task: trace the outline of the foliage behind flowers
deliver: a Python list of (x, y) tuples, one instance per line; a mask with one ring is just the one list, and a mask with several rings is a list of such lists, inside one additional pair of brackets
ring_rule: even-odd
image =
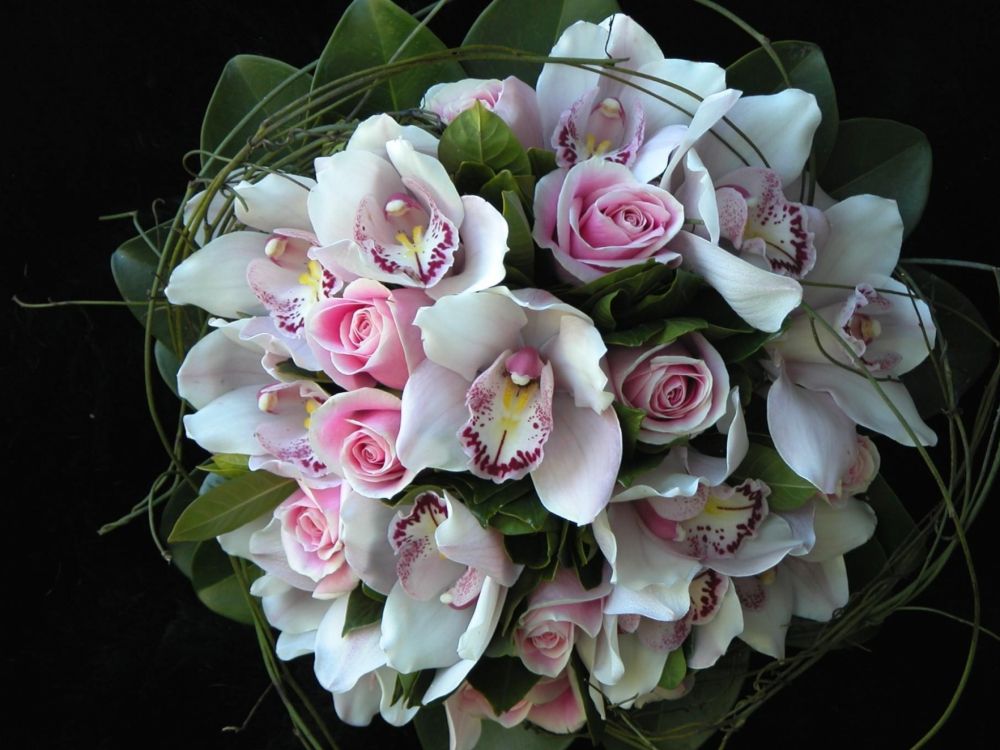
[[(415, 722), (427, 746), (486, 747), (530, 731), (534, 742), (562, 746), (581, 732), (610, 746), (695, 746), (717, 727), (731, 732), (788, 679), (914, 597), (949, 556), (988, 491), (997, 467), (990, 426), (996, 373), (977, 418), (963, 427), (954, 400), (988, 363), (954, 356), (956, 329), (983, 327), (974, 307), (935, 276), (898, 267), (900, 242), (922, 213), (929, 176), (929, 147), (913, 128), (879, 120), (838, 121), (832, 83), (818, 48), (798, 41), (766, 45), (729, 67), (666, 58), (654, 38), (609, 3), (574, 3), (522, 33), (520, 0), (496, 0), (457, 51), (447, 51), (426, 26), (439, 4), (419, 23), (387, 0), (355, 0), (316, 64), (300, 71), (266, 58), (239, 56), (227, 66), (205, 117), (201, 170), (176, 218), (118, 249), (112, 263), (124, 298), (148, 303), (139, 316), (160, 372), (181, 398), (186, 435), (214, 455), (193, 473), (181, 457), (181, 439), (161, 434), (174, 462), (146, 501), (163, 509), (172, 555), (209, 608), (257, 627), (271, 679), (288, 680), (282, 661), (313, 654), (316, 675), (345, 723)], [(943, 494), (940, 506), (917, 526), (880, 475), (877, 442), (888, 439), (916, 448)], [(961, 465), (942, 475), (925, 452), (938, 436), (923, 420), (937, 391)], [(328, 743), (321, 715), (281, 694), (307, 745)], [(751, 673), (750, 649), (773, 659)], [(942, 520), (953, 524), (953, 541), (941, 539)]]

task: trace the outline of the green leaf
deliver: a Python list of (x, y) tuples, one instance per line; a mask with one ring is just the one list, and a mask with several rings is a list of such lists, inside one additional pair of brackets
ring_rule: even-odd
[(622, 433), (623, 453), (623, 460), (630, 460), (633, 456), (641, 425), (646, 416), (645, 410), (627, 406), (615, 400), (613, 406), (617, 414)]
[(508, 226), (508, 238), (507, 242), (509, 250), (505, 257), (505, 265), (522, 273), (529, 282), (533, 279), (534, 275), (535, 254), (536, 250), (532, 235), (531, 227), (517, 193), (513, 191), (507, 190), (502, 193), (502, 214)]
[[(422, 55), (444, 51), (446, 46), (425, 26), (420, 28), (416, 19), (389, 0), (354, 0), (341, 17), (319, 59), (314, 78), (313, 90), (347, 75), (386, 64), (405, 42), (406, 46), (396, 58), (398, 62)], [(462, 67), (454, 62), (446, 62), (418, 65), (396, 74), (372, 89), (359, 112), (360, 116), (376, 113), (399, 111), (418, 106), (426, 90), (436, 83), (458, 80), (465, 77)], [(336, 109), (342, 116), (350, 113), (362, 99), (358, 96)], [(334, 113), (326, 118), (335, 121), (339, 117)]]
[[(499, 45), (547, 56), (561, 34), (570, 24), (580, 20), (598, 23), (620, 10), (616, 0), (510, 0), (494, 0), (480, 15), (465, 37), (463, 46), (478, 44)], [(467, 60), (464, 65), (471, 77), (503, 79), (512, 74), (533, 86), (541, 70), (541, 64), (512, 62), (508, 60)]]
[(790, 511), (802, 506), (808, 500), (817, 494), (819, 490), (813, 485), (793, 472), (774, 449), (751, 442), (748, 449), (747, 456), (733, 474), (734, 480), (757, 479), (767, 484), (772, 492), (767, 499), (768, 506), (774, 511)]
[[(780, 41), (770, 44), (785, 68), (793, 88), (801, 89), (813, 94), (821, 111), (822, 119), (814, 138), (814, 147), (817, 160), (817, 170), (821, 174), (833, 150), (838, 130), (839, 118), (836, 96), (832, 78), (821, 49), (813, 43), (800, 41)], [(779, 93), (787, 88), (779, 70), (764, 48), (757, 48), (728, 67), (726, 75), (727, 85), (743, 91), (744, 95), (767, 94)]]
[(497, 714), (507, 711), (523, 698), (539, 679), (540, 675), (533, 673), (527, 669), (518, 657), (502, 657), (493, 659), (488, 658), (480, 660), (469, 674), (467, 679), (472, 686), (483, 694)]
[(558, 536), (553, 532), (516, 535), (504, 535), (503, 540), (504, 546), (511, 560), (516, 564), (521, 564), (534, 569), (544, 568), (551, 560), (558, 542)]
[(932, 152), (926, 136), (916, 128), (890, 120), (866, 118), (841, 121), (836, 143), (828, 164), (821, 176), (820, 183), (831, 196), (841, 200), (854, 195), (872, 194), (896, 200), (904, 225), (904, 237), (913, 231), (921, 216), (928, 196), (932, 169)]
[(530, 175), (531, 166), (526, 153), (508, 125), (498, 116), (477, 102), (473, 107), (463, 112), (446, 127), (439, 142), (438, 157), (449, 172), (455, 172), (463, 162), (484, 164), (498, 173), (507, 169), (514, 175)]
[(489, 167), (482, 163), (466, 161), (460, 164), (454, 175), (454, 183), (459, 193), (463, 195), (479, 195), (482, 186), (494, 178), (496, 173)]
[(758, 331), (750, 334), (738, 334), (727, 337), (715, 343), (714, 346), (724, 361), (728, 364), (732, 364), (746, 360), (758, 352), (767, 343), (780, 335), (781, 331), (771, 333)]
[(595, 748), (601, 745), (605, 732), (605, 717), (598, 710), (593, 700), (588, 700), (590, 694), (590, 670), (585, 666), (579, 653), (574, 652), (571, 659), (570, 678), (574, 682), (583, 704), (587, 729), (591, 745)]
[[(521, 178), (512, 174), (510, 170), (505, 169), (500, 171), (480, 187), (479, 195), (499, 210), (502, 210), (502, 193), (507, 192), (513, 192), (520, 197), (524, 195), (520, 182)], [(530, 191), (526, 194), (531, 195)]]
[(633, 347), (663, 345), (672, 343), (682, 336), (689, 333), (702, 330), (709, 326), (706, 320), (696, 318), (674, 318), (658, 322), (654, 321), (645, 323), (630, 329), (612, 332), (604, 336), (605, 342), (610, 345)]
[(372, 598), (364, 591), (362, 586), (358, 586), (349, 594), (344, 626), (341, 633), (342, 637), (355, 630), (369, 626), (380, 621), (385, 604)]
[(532, 147), (528, 147), (527, 153), (531, 167), (531, 174), (538, 180), (558, 168), (554, 151)]
[(490, 519), (490, 525), (506, 535), (529, 534), (546, 530), (554, 530), (558, 525), (557, 519), (545, 509), (535, 494), (529, 494), (502, 505)]
[[(145, 328), (148, 311), (146, 307), (159, 262), (158, 256), (142, 236), (136, 236), (124, 243), (113, 252), (111, 259), (111, 268), (113, 277), (123, 300), (140, 304), (130, 305), (129, 310)], [(170, 341), (170, 332), (165, 308), (162, 307), (154, 311), (152, 318), (152, 334), (155, 339), (163, 341)], [(163, 249), (172, 223), (166, 222), (146, 232), (147, 236), (158, 249)], [(159, 285), (159, 297), (163, 298), (162, 291), (167, 282), (163, 279)]]
[(254, 471), (230, 480), (200, 496), (182, 513), (169, 537), (169, 541), (203, 541), (238, 528), (270, 511), (291, 495), (296, 486), (294, 480), (285, 478), (263, 471)]
[[(958, 401), (971, 385), (983, 375), (996, 353), (996, 347), (988, 335), (989, 326), (972, 302), (955, 287), (939, 277), (920, 268), (908, 267), (909, 273), (934, 310), (939, 328), (937, 353), (941, 353), (940, 341), (946, 342), (946, 356), (951, 370), (954, 389), (954, 401)], [(931, 416), (946, 409), (947, 405), (932, 362), (928, 359), (902, 377), (922, 417)]]
[[(866, 494), (867, 500), (876, 514), (877, 524), (874, 537), (879, 543), (887, 558), (891, 556), (920, 533), (918, 526), (904, 505), (883, 477), (879, 474), (871, 484)], [(926, 542), (922, 539), (896, 558), (893, 562), (893, 571), (901, 576), (910, 573), (923, 559), (926, 549)]]
[(174, 394), (179, 398), (177, 379), (177, 375), (181, 362), (172, 349), (160, 341), (156, 341), (154, 345), (154, 359), (159, 373), (162, 379)]
[(221, 453), (214, 454), (209, 462), (199, 467), (204, 471), (220, 476), (226, 479), (232, 479), (247, 473), (250, 471), (248, 466), (249, 456), (238, 454), (228, 454)]
[(672, 690), (678, 687), (682, 682), (687, 673), (687, 665), (683, 650), (684, 649), (678, 648), (669, 653), (668, 657), (659, 681), (658, 686), (668, 690)]
[(256, 133), (264, 119), (287, 105), (308, 94), (311, 86), (311, 76), (284, 62), (266, 57), (254, 55), (237, 55), (226, 64), (210, 100), (201, 127), (201, 162), (205, 175), (211, 176), (238, 153)]
[[(183, 511), (198, 496), (187, 482), (183, 481), (175, 487), (165, 505), (160, 518), (159, 531), (161, 536), (166, 537)], [(180, 542), (170, 544), (171, 563), (189, 580), (192, 575), (191, 567), (194, 555), (201, 542)]]
[[(244, 624), (252, 624), (252, 615), (246, 602), (243, 589), (232, 568), (229, 557), (214, 540), (198, 545), (193, 557), (191, 567), (192, 572), (191, 579), (197, 597), (208, 609), (223, 616)], [(260, 574), (259, 570), (252, 568), (256, 573), (255, 577)]]
[[(633, 717), (633, 721), (646, 735), (658, 737), (651, 743), (661, 750), (697, 750), (716, 732), (712, 726), (726, 714), (736, 701), (747, 673), (749, 649), (735, 642), (712, 668), (698, 671), (691, 691), (681, 699), (657, 702)], [(603, 739), (607, 750), (631, 750), (632, 745), (608, 735)], [(705, 727), (702, 731), (691, 732), (698, 727)]]

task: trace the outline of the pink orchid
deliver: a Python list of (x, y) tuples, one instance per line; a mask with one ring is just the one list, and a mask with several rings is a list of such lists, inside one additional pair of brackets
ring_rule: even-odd
[(540, 500), (550, 512), (580, 524), (589, 523), (608, 501), (620, 466), (622, 446), (621, 432), (601, 365), (606, 348), (589, 318), (543, 290), (519, 290), (514, 292), (502, 287), (444, 298), (418, 312), (414, 323), (422, 330), (427, 359), (416, 368), (403, 392), (403, 408), (398, 445), (400, 458), (416, 472), (427, 466), (452, 471), (468, 471), (498, 483), (530, 474)]
[(385, 114), (362, 122), (344, 151), (316, 160), (317, 184), (308, 197), (309, 215), (321, 246), (309, 254), (344, 279), (366, 278), (384, 283), (425, 289), (434, 298), (463, 291), (488, 288), (501, 281), (505, 274), (503, 258), (507, 250), (507, 224), (499, 212), (479, 196), (460, 196), (442, 164), (431, 153), (436, 153), (436, 139), (416, 128), (402, 128)]
[(466, 79), (456, 82), (435, 84), (425, 93), (420, 108), (436, 113), (445, 125), (449, 124), (460, 114), (478, 103), (505, 121), (524, 148), (543, 147), (539, 110), (535, 92), (530, 86), (514, 76), (509, 76), (503, 80), (491, 79)]

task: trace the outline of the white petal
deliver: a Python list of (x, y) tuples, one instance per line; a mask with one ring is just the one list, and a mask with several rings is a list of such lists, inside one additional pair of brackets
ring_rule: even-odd
[(334, 708), (339, 719), (348, 725), (359, 727), (368, 726), (376, 713), (378, 713), (382, 694), (382, 690), (374, 672), (362, 676), (355, 686), (344, 692), (340, 692), (333, 695)]
[(753, 580), (749, 584), (764, 595), (764, 599), (755, 606), (748, 606), (745, 591), (740, 581), (735, 582), (743, 607), (742, 613), (744, 626), (739, 638), (757, 651), (778, 659), (784, 658), (785, 650), (785, 637), (791, 620), (793, 601), (793, 594), (788, 573), (780, 566), (776, 571), (773, 581), (765, 585)]
[(445, 493), (448, 511), (446, 520), (438, 526), (434, 536), (439, 552), (449, 559), (483, 572), (491, 579), (495, 579), (503, 586), (512, 586), (517, 577), (518, 571), (504, 549), (502, 536), (493, 529), (484, 529), (465, 505)]
[(240, 557), (246, 559), (251, 559), (250, 550), (250, 540), (253, 534), (267, 526), (273, 517), (272, 513), (268, 512), (254, 520), (230, 532), (218, 536), (217, 540), (222, 548), (228, 555)]
[(389, 594), (382, 618), (382, 633), (380, 645), (387, 655), (389, 665), (401, 672), (408, 673), (424, 669), (448, 667), (459, 661), (458, 649), (459, 641), (471, 622), (474, 610), (470, 607), (462, 610), (454, 609), (436, 600), (420, 601), (411, 599), (398, 583)]
[[(650, 62), (642, 66), (641, 70), (643, 74), (657, 77), (690, 91), (704, 99), (725, 89), (725, 70), (716, 64), (678, 59), (664, 59)], [(699, 100), (671, 86), (662, 85), (647, 79), (639, 79), (638, 84), (677, 105), (673, 107), (657, 100), (635, 89), (625, 88), (622, 98), (623, 102), (633, 99), (642, 99), (645, 108), (647, 141), (650, 135), (670, 125), (681, 124), (687, 125), (692, 119), (678, 108), (693, 112), (701, 105)], [(630, 62), (627, 67), (635, 67)]]
[(187, 436), (211, 453), (232, 453), (251, 455), (262, 453), (263, 449), (254, 437), (257, 428), (264, 419), (258, 405), (259, 386), (250, 385), (225, 393), (194, 414), (186, 415), (183, 420)]
[(898, 261), (903, 236), (903, 224), (895, 201), (871, 195), (851, 196), (827, 210), (826, 217), (829, 224), (829, 237), (822, 246), (817, 245), (816, 263), (807, 277), (807, 281), (843, 285), (849, 289), (806, 287), (803, 299), (815, 308), (842, 301), (855, 285), (873, 275), (889, 277)]
[(628, 707), (632, 700), (653, 690), (659, 682), (668, 656), (667, 652), (654, 651), (643, 644), (636, 634), (619, 634), (619, 654), (625, 669), (621, 678), (615, 685), (605, 685), (602, 691), (606, 699), (613, 704), (625, 704), (624, 707)]
[(636, 614), (662, 621), (674, 621), (684, 616), (690, 607), (689, 584), (702, 567), (700, 562), (683, 557), (675, 552), (664, 542), (647, 531), (637, 512), (627, 502), (611, 506), (594, 521), (594, 533), (604, 555), (613, 566), (615, 587), (605, 606), (606, 614)]
[(794, 594), (794, 602), (793, 613), (800, 617), (822, 622), (832, 619), (834, 612), (847, 604), (849, 597), (849, 589), (845, 562), (843, 556), (837, 556), (820, 563), (803, 562), (801, 558), (789, 558), (783, 563), (789, 574)]
[(860, 546), (870, 539), (874, 532), (876, 524), (876, 516), (871, 506), (852, 497), (847, 497), (835, 507), (823, 501), (816, 501), (814, 522), (816, 541), (809, 553), (800, 559), (814, 563), (820, 563), (840, 556)]
[(469, 462), (457, 435), (470, 415), (464, 401), (470, 382), (453, 371), (424, 359), (411, 374), (403, 390), (400, 431), (396, 443), (397, 454), (404, 465), (416, 472), (428, 467), (451, 471), (465, 471)]
[[(860, 425), (885, 435), (904, 445), (913, 446), (913, 442), (901, 423), (871, 383), (862, 375), (853, 373), (833, 365), (811, 365), (787, 364), (789, 375), (792, 380), (811, 390), (827, 392), (846, 415)], [(895, 381), (880, 381), (879, 386), (912, 430), (921, 445), (934, 446), (938, 437), (922, 420), (905, 385)]]
[(702, 276), (746, 322), (763, 331), (774, 332), (779, 330), (784, 319), (802, 300), (802, 287), (793, 279), (762, 270), (733, 255), (720, 247), (686, 231), (682, 231), (675, 237), (672, 248), (682, 255), (684, 267)]
[[(747, 137), (741, 137), (728, 123), (718, 122), (712, 130), (714, 135), (707, 135), (698, 141), (698, 151), (713, 177), (719, 177), (743, 166), (766, 166), (778, 173), (786, 185), (799, 176), (809, 155), (813, 136), (822, 116), (813, 94), (796, 89), (788, 89), (774, 95), (742, 97), (727, 114), (727, 118)], [(758, 151), (766, 158), (766, 164), (761, 160)], [(731, 148), (744, 158), (737, 157)]]
[(809, 390), (796, 386), (783, 368), (777, 380), (772, 384), (767, 397), (767, 415), (769, 431), (780, 456), (791, 469), (826, 493), (835, 493), (842, 478), (854, 463), (857, 455), (857, 442), (854, 422), (847, 417), (828, 394)]
[(373, 625), (353, 630), (343, 637), (342, 632), (345, 622), (348, 599), (345, 595), (333, 601), (317, 632), (315, 664), (314, 668), (317, 679), (324, 688), (334, 693), (350, 690), (362, 676), (385, 664), (386, 656), (379, 647), (379, 626)]
[(223, 330), (213, 330), (195, 344), (188, 353), (178, 372), (178, 393), (196, 409), (201, 409), (213, 400), (230, 391), (249, 386), (265, 387), (271, 380), (264, 371), (261, 362), (261, 351), (251, 345), (234, 342)]
[(340, 537), (344, 544), (345, 554), (348, 565), (370, 588), (387, 595), (391, 590), (396, 581), (396, 559), (387, 537), (387, 532), (396, 510), (376, 500), (362, 496), (344, 484), (341, 491), (342, 495), (340, 513), (341, 528)]
[(279, 659), (287, 661), (315, 652), (316, 630), (311, 630), (300, 633), (280, 632), (275, 645), (275, 652)]
[(804, 554), (812, 545), (815, 539), (812, 535), (811, 520), (812, 511), (811, 507), (804, 511), (807, 516), (805, 524), (800, 524), (794, 514), (782, 514), (772, 513), (765, 518), (755, 536), (744, 541), (737, 555), (731, 558), (713, 559), (706, 562), (713, 570), (734, 577), (745, 577), (759, 574), (775, 566), (790, 554)]
[(468, 291), (478, 291), (492, 287), (502, 282), (505, 276), (504, 257), (508, 251), (508, 226), (502, 215), (488, 202), (477, 196), (462, 196), (461, 200), (465, 211), (465, 218), (459, 231), (463, 247), (463, 268), (459, 271), (454, 271), (426, 291), (430, 296), (437, 299), (447, 295)]
[(607, 350), (599, 332), (591, 323), (570, 315), (563, 315), (560, 320), (559, 333), (543, 351), (543, 355), (548, 358), (554, 369), (557, 385), (572, 393), (576, 407), (590, 408), (599, 413), (610, 407), (615, 397), (607, 390), (608, 378), (601, 366), (601, 362)]
[(705, 669), (711, 667), (727, 651), (731, 641), (743, 631), (744, 625), (743, 615), (735, 587), (731, 585), (727, 588), (719, 610), (708, 623), (693, 628), (693, 649), (687, 663), (691, 669)]
[(398, 174), (389, 161), (366, 151), (357, 150), (337, 153), (328, 158), (325, 168), (317, 174), (318, 184), (310, 193), (308, 199), (309, 217), (321, 246), (327, 246), (353, 238), (357, 213), (363, 199), (371, 195), (377, 200), (385, 200), (391, 194), (405, 190)]
[(437, 670), (433, 679), (421, 700), (424, 704), (428, 704), (453, 692), (462, 682), (478, 661), (464, 659), (449, 667)]
[(233, 189), (237, 196), (234, 202), (234, 209), (237, 219), (242, 223), (265, 233), (281, 228), (311, 230), (307, 207), (308, 192), (317, 184), (311, 177), (279, 173), (268, 173), (256, 183), (242, 181)]
[(241, 231), (222, 235), (195, 252), (175, 268), (164, 291), (169, 301), (176, 305), (192, 304), (221, 317), (234, 318), (267, 313), (251, 290), (246, 280), (247, 266), (252, 259), (265, 257), (264, 249), (268, 236), (262, 233)]
[(421, 308), (415, 317), (415, 324), (421, 329), (425, 352), (428, 359), (461, 375), (470, 382), (504, 350), (519, 348), (520, 331), (527, 321), (524, 311), (509, 298), (488, 292), (477, 292), (468, 294), (454, 295), (437, 300), (433, 306)]
[(464, 660), (474, 662), (481, 658), (495, 633), (508, 590), (491, 577), (487, 577), (475, 605), (472, 618), (466, 630), (459, 639), (457, 651), (459, 656)]
[(588, 408), (577, 408), (566, 394), (556, 394), (553, 400), (553, 429), (546, 443), (543, 461), (531, 474), (536, 491), (545, 508), (556, 515), (580, 525), (590, 523), (609, 502), (621, 463), (622, 449), (621, 429), (615, 411), (610, 407), (599, 414)]
[(416, 150), (411, 142), (401, 139), (394, 139), (385, 144), (389, 158), (402, 180), (414, 180), (427, 190), (433, 200), (449, 219), (457, 225), (461, 226), (464, 220), (464, 206), (456, 188), (442, 163), (434, 156), (429, 156)]
[(387, 160), (389, 159), (386, 143), (399, 137), (408, 141), (419, 151), (430, 156), (436, 156), (438, 147), (438, 139), (418, 126), (401, 126), (388, 114), (378, 114), (370, 117), (359, 124), (344, 149), (350, 151), (361, 150), (373, 153)]
[(288, 588), (282, 594), (262, 597), (262, 605), (268, 622), (277, 629), (291, 634), (308, 632), (317, 630), (331, 605), (331, 601), (314, 599), (308, 592), (293, 588)]

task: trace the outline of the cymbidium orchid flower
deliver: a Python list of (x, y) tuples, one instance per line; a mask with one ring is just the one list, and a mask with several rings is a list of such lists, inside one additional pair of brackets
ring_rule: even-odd
[[(544, 65), (537, 84), (543, 138), (556, 152), (557, 165), (567, 168), (591, 158), (598, 158), (628, 166), (642, 183), (657, 177), (667, 165), (670, 154), (682, 140), (694, 113), (704, 99), (725, 90), (725, 71), (715, 64), (666, 59), (654, 39), (628, 16), (617, 14), (598, 24), (580, 21), (569, 26), (558, 39), (549, 55), (559, 57), (624, 59), (611, 77), (592, 70), (552, 63)], [(649, 80), (650, 76), (664, 80), (671, 85)], [(629, 75), (629, 71), (638, 71), (643, 77)]]
[(235, 194), (234, 209), (237, 219), (246, 226), (260, 231), (235, 231), (216, 237), (174, 269), (165, 292), (172, 304), (193, 304), (215, 315), (230, 319), (256, 316), (247, 331), (248, 335), (268, 334), (283, 339), (296, 365), (307, 370), (320, 369), (305, 340), (303, 330), (308, 309), (317, 302), (335, 296), (343, 283), (328, 269), (308, 256), (317, 243), (306, 209), (308, 196), (316, 181), (303, 176), (271, 173), (255, 183), (243, 181), (232, 188)]
[(936, 333), (926, 303), (911, 298), (904, 285), (889, 277), (898, 260), (903, 226), (895, 201), (862, 194), (833, 205), (824, 212), (829, 231), (817, 244), (816, 264), (806, 277), (805, 300), (821, 319), (815, 321), (804, 311), (795, 314), (787, 331), (766, 347), (774, 362), (770, 370), (774, 381), (768, 394), (768, 427), (777, 449), (787, 464), (825, 493), (836, 493), (839, 480), (857, 460), (856, 424), (881, 433), (905, 445), (914, 445), (914, 440), (867, 377), (855, 367), (854, 356), (877, 382), (883, 394), (907, 422), (921, 445), (933, 445), (937, 438), (921, 418), (904, 384), (896, 378), (917, 366), (927, 355)]
[(535, 90), (513, 75), (502, 80), (492, 79), (466, 79), (454, 82), (435, 84), (424, 95), (421, 108), (437, 115), (445, 125), (449, 124), (460, 114), (478, 103), (501, 118), (506, 123), (525, 149), (532, 147), (543, 148), (539, 111)]
[(479, 196), (460, 196), (443, 165), (431, 153), (436, 152), (436, 139), (418, 128), (402, 128), (387, 115), (377, 115), (360, 124), (344, 151), (316, 160), (317, 182), (308, 199), (309, 216), (321, 246), (309, 254), (346, 280), (365, 278), (388, 284), (425, 289), (432, 298), (491, 287), (504, 279), (503, 257), (507, 251), (507, 224), (499, 212)]
[(784, 658), (785, 637), (792, 615), (821, 622), (830, 621), (835, 611), (847, 604), (849, 593), (844, 554), (866, 542), (874, 532), (876, 520), (870, 505), (853, 498), (846, 498), (836, 508), (822, 499), (812, 500), (816, 542), (810, 551), (803, 555), (786, 557), (775, 567), (751, 577), (741, 577), (733, 579), (742, 609), (743, 629), (739, 637), (754, 649), (775, 658)]
[(427, 359), (417, 367), (403, 391), (403, 411), (397, 448), (402, 462), (416, 472), (426, 467), (470, 472), (498, 483), (530, 475), (541, 502), (550, 512), (579, 524), (589, 523), (609, 500), (623, 453), (621, 431), (601, 364), (606, 348), (590, 318), (546, 292), (532, 289), (513, 291), (501, 288), (447, 297), (419, 311), (414, 322), (421, 329)]
[(247, 321), (237, 321), (212, 331), (190, 350), (178, 372), (178, 393), (198, 411), (183, 418), (187, 436), (210, 452), (247, 455), (251, 470), (261, 469), (300, 480), (314, 487), (327, 487), (341, 482), (330, 467), (312, 448), (307, 438), (311, 415), (327, 398), (328, 394), (312, 381), (294, 380), (285, 382), (276, 379), (273, 367), (269, 373), (262, 363), (275, 354), (263, 349), (257, 341), (243, 338), (242, 333)]

